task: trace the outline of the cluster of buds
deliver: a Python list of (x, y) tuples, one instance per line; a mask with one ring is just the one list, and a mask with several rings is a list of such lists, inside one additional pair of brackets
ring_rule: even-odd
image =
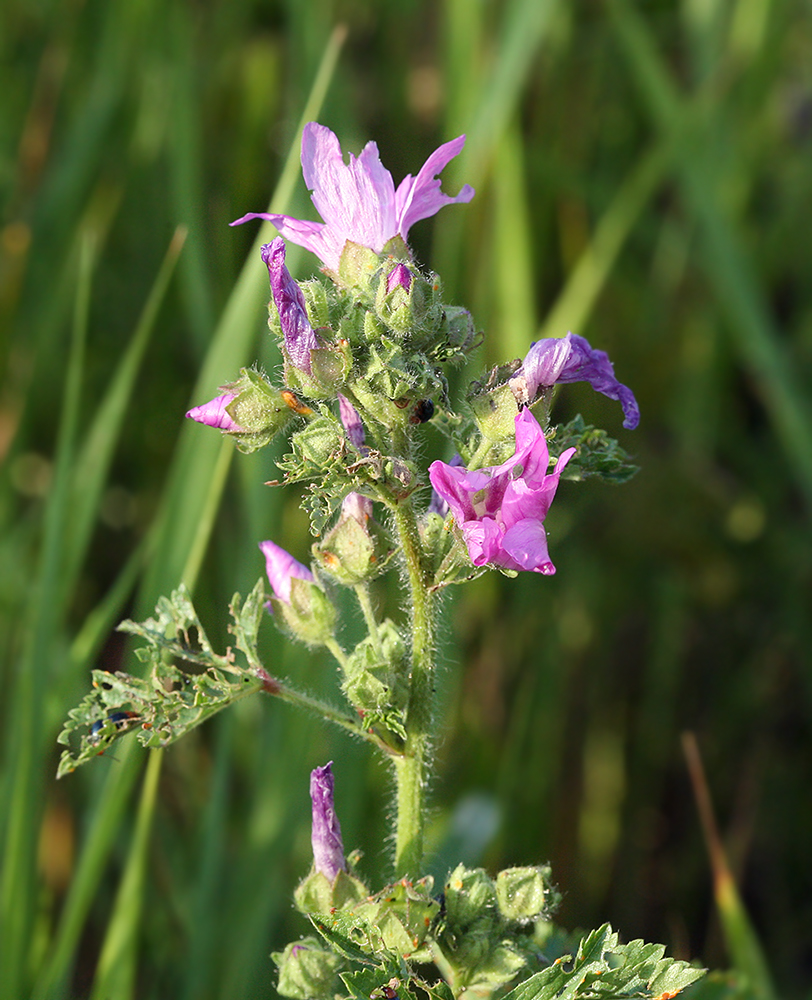
[[(295, 900), (300, 911), (318, 921), (340, 922), (344, 932), (370, 952), (376, 947), (415, 963), (436, 961), (439, 955), (443, 968), (454, 977), (455, 984), (485, 996), (514, 979), (521, 970), (539, 967), (541, 956), (526, 933), (533, 923), (546, 917), (559, 904), (558, 894), (551, 884), (549, 866), (507, 868), (492, 879), (482, 868), (470, 869), (458, 864), (438, 892), (431, 876), (413, 882), (405, 878), (371, 895), (354, 873), (351, 861), (346, 858), (334, 798), (332, 762), (311, 772), (313, 867), (296, 891)], [(328, 996), (327, 989), (337, 990), (346, 965), (319, 940), (308, 936), (274, 956), (280, 970), (279, 993), (288, 997)]]

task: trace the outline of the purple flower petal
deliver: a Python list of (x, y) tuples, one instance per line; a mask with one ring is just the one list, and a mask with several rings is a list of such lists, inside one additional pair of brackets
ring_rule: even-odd
[(311, 772), (310, 789), (312, 804), (312, 846), (315, 870), (325, 875), (332, 884), (340, 870), (347, 871), (340, 825), (334, 809), (334, 780), (332, 772), (332, 761), (323, 767), (317, 767)]
[(438, 462), (432, 463), (429, 470), (430, 480), (435, 491), (449, 506), (462, 533), (472, 562), (477, 566), (492, 564), (506, 569), (531, 571), (549, 575), (556, 571), (549, 557), (543, 521), (553, 501), (561, 473), (576, 450), (571, 448), (560, 456), (552, 473), (548, 473), (548, 450), (543, 431), (529, 409), (524, 409), (515, 417), (516, 447), (514, 455), (499, 466), (472, 471)]
[(521, 366), (510, 380), (510, 384), (521, 403), (532, 402), (540, 388), (562, 383), (588, 381), (595, 390), (621, 403), (624, 414), (623, 426), (632, 430), (638, 425), (640, 417), (638, 405), (632, 391), (618, 381), (614, 374), (613, 366), (606, 352), (592, 348), (585, 338), (568, 333), (565, 338), (545, 338), (532, 344)]
[(311, 370), (310, 351), (320, 345), (308, 318), (304, 296), (298, 285), (292, 278), (285, 264), (286, 247), (282, 237), (277, 237), (271, 244), (263, 245), (261, 255), (268, 268), (271, 291), (278, 312), (283, 333), (286, 350), (292, 364), (297, 368), (309, 374)]
[(396, 287), (400, 286), (407, 292), (410, 290), (413, 278), (412, 274), (408, 267), (402, 263), (397, 263), (387, 277), (387, 293), (391, 294)]
[(430, 156), (416, 177), (406, 176), (396, 191), (391, 174), (382, 166), (376, 143), (369, 142), (356, 159), (351, 153), (346, 164), (339, 141), (331, 130), (312, 121), (304, 129), (302, 139), (302, 165), (305, 182), (311, 192), (314, 205), (324, 221), (319, 223), (271, 213), (248, 213), (230, 224), (236, 225), (251, 219), (264, 219), (272, 222), (282, 237), (315, 253), (327, 268), (338, 271), (341, 254), (348, 239), (380, 254), (388, 241), (399, 234), (406, 241), (410, 227), (416, 222), (433, 215), (446, 204), (470, 201), (475, 191), (467, 184), (456, 197), (443, 194), (437, 175), (462, 148), (466, 138), (462, 136), (441, 146)]
[(310, 569), (292, 557), (289, 553), (272, 541), (268, 540), (258, 544), (265, 558), (267, 575), (275, 597), (290, 605), (291, 579), (296, 578), (313, 582), (314, 577)]
[(185, 414), (186, 417), (206, 425), (217, 428), (225, 432), (242, 432), (243, 430), (231, 417), (227, 412), (227, 408), (236, 397), (234, 393), (227, 393), (214, 398), (206, 403), (191, 409)]
[(360, 416), (355, 408), (346, 397), (339, 393), (338, 395), (339, 405), (339, 415), (349, 440), (356, 448), (361, 449), (364, 444), (365, 438), (365, 433), (362, 421)]

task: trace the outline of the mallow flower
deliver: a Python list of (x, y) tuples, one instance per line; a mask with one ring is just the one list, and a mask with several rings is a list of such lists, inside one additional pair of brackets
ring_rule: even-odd
[(309, 321), (304, 296), (299, 286), (291, 276), (285, 264), (286, 248), (284, 241), (281, 237), (276, 237), (271, 244), (262, 245), (261, 256), (268, 269), (272, 296), (279, 315), (287, 355), (293, 365), (307, 374), (311, 373), (310, 351), (320, 346), (316, 334)]
[(299, 562), (280, 546), (269, 539), (258, 544), (265, 558), (267, 575), (275, 597), (286, 604), (291, 604), (291, 579), (296, 578), (310, 582), (314, 582), (314, 575), (308, 567)]
[(311, 773), (310, 790), (312, 805), (312, 847), (315, 871), (323, 873), (332, 884), (340, 870), (346, 871), (343, 843), (339, 821), (335, 811), (334, 800), (334, 778), (332, 772), (332, 761), (324, 766), (315, 768)]
[(545, 338), (533, 343), (521, 366), (510, 379), (510, 386), (520, 404), (532, 404), (540, 389), (562, 383), (586, 381), (597, 391), (621, 403), (624, 415), (623, 426), (629, 429), (637, 427), (640, 417), (638, 405), (632, 391), (615, 377), (613, 366), (606, 352), (592, 348), (585, 338), (569, 333), (563, 338)]
[(437, 494), (447, 502), (457, 524), (460, 528), (472, 562), (476, 567), (489, 564), (509, 570), (522, 570), (551, 575), (556, 570), (549, 557), (544, 520), (553, 501), (561, 473), (576, 449), (571, 447), (560, 456), (553, 471), (548, 473), (549, 455), (543, 430), (529, 409), (524, 408), (515, 417), (516, 447), (514, 455), (501, 465), (471, 471), (435, 460), (429, 468), (430, 481)]
[(342, 252), (348, 240), (380, 253), (393, 237), (400, 236), (405, 242), (412, 224), (436, 214), (444, 205), (471, 201), (474, 189), (465, 184), (457, 196), (443, 194), (438, 175), (461, 150), (465, 141), (464, 135), (442, 145), (428, 158), (416, 177), (408, 175), (396, 189), (391, 174), (381, 164), (376, 143), (369, 141), (357, 158), (350, 154), (349, 165), (345, 163), (339, 140), (331, 130), (312, 121), (303, 130), (301, 160), (305, 183), (312, 194), (312, 201), (324, 222), (314, 222), (271, 213), (250, 213), (230, 224), (235, 225), (257, 218), (271, 221), (282, 237), (313, 252), (328, 269), (337, 273)]
[(236, 397), (234, 393), (225, 393), (204, 404), (193, 408), (186, 412), (185, 416), (205, 425), (220, 429), (225, 432), (238, 433), (244, 430), (231, 418), (226, 409)]

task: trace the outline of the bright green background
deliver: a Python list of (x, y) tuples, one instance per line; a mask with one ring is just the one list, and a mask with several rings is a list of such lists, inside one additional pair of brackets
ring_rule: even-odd
[[(90, 666), (132, 667), (127, 645), (109, 629), (123, 615), (143, 612), (185, 576), (213, 639), (225, 643), (223, 609), (234, 590), (248, 591), (263, 568), (255, 542), (271, 536), (304, 560), (308, 529), (294, 497), (261, 485), (276, 474), (270, 453), (233, 459), (214, 434), (181, 418), (252, 358), (279, 363), (262, 325), (267, 286), (255, 254), (233, 292), (258, 224), (230, 230), (228, 220), (265, 206), (277, 185), (334, 25), (350, 29), (331, 80), (331, 49), (313, 100), (327, 94), (319, 115), (353, 152), (374, 137), (397, 182), (441, 141), (466, 131), (467, 149), (443, 177), (447, 192), (472, 182), (477, 198), (413, 229), (415, 253), (443, 275), (448, 299), (468, 306), (487, 335), (483, 365), (522, 355), (533, 337), (576, 331), (607, 352), (641, 404), (641, 428), (623, 432), (619, 407), (579, 385), (561, 393), (555, 416), (583, 415), (615, 431), (643, 468), (627, 487), (563, 483), (548, 523), (557, 577), (484, 578), (448, 598), (443, 636), (443, 713), (432, 833), (436, 871), (453, 858), (497, 867), (549, 859), (565, 896), (560, 919), (571, 927), (611, 920), (625, 936), (664, 940), (678, 956), (745, 965), (747, 947), (727, 951), (714, 910), (710, 870), (680, 744), (683, 730), (696, 732), (731, 864), (781, 991), (798, 996), (812, 971), (812, 803), (809, 510), (812, 505), (812, 280), (812, 10), (801, 0), (401, 0), (397, 4), (334, 0), (6, 0), (0, 7), (0, 634), (2, 715), (0, 997), (240, 998), (274, 996), (270, 951), (305, 930), (288, 897), (309, 863), (308, 770), (333, 757), (346, 846), (365, 849), (365, 869), (379, 879), (388, 865), (388, 774), (364, 749), (267, 699), (241, 704), (145, 767), (146, 754), (124, 750), (55, 785), (56, 735), (65, 713), (85, 691)], [(268, 623), (268, 667), (327, 694), (337, 687), (331, 664), (285, 644)], [(312, 218), (293, 152), (275, 204)], [(173, 274), (163, 258), (178, 223), (189, 233)], [(292, 250), (289, 263), (300, 278), (314, 271), (315, 259)]]

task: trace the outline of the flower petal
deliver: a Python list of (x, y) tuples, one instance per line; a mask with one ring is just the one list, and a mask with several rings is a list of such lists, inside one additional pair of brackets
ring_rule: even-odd
[(613, 366), (606, 352), (593, 348), (585, 338), (569, 333), (565, 338), (544, 338), (532, 344), (521, 366), (510, 380), (510, 385), (520, 403), (532, 403), (540, 388), (560, 383), (587, 381), (597, 391), (621, 403), (624, 414), (623, 426), (632, 430), (638, 425), (640, 417), (638, 405), (632, 391), (615, 378)]
[(290, 604), (291, 583), (292, 577), (313, 582), (314, 577), (310, 569), (299, 562), (280, 546), (269, 540), (259, 543), (259, 547), (265, 557), (267, 575), (275, 597), (280, 600)]
[(442, 145), (430, 155), (416, 177), (407, 175), (400, 184), (395, 195), (397, 222), (397, 231), (405, 240), (412, 225), (421, 220), (432, 216), (447, 204), (470, 202), (475, 193), (473, 188), (466, 184), (455, 197), (443, 194), (438, 176), (449, 162), (460, 153), (465, 143), (466, 135), (462, 135)]
[(362, 421), (358, 412), (349, 400), (339, 392), (338, 396), (339, 404), (339, 413), (342, 424), (347, 434), (348, 439), (355, 447), (359, 449), (364, 445), (365, 437), (365, 433)]
[(304, 296), (298, 285), (292, 278), (285, 264), (286, 247), (284, 240), (278, 236), (273, 242), (262, 247), (261, 255), (268, 268), (270, 284), (274, 302), (277, 308), (284, 337), (285, 348), (292, 364), (297, 368), (309, 374), (311, 370), (310, 351), (320, 345), (308, 318)]
[(226, 409), (235, 398), (235, 393), (227, 393), (214, 398), (206, 403), (191, 409), (185, 414), (186, 417), (206, 425), (217, 428), (225, 432), (240, 432), (244, 430), (231, 418)]
[(321, 217), (343, 246), (347, 239), (380, 252), (387, 241), (398, 232), (395, 216), (395, 189), (391, 175), (381, 163), (375, 142), (368, 142), (357, 159), (350, 153), (349, 165), (345, 164), (339, 140), (330, 129), (315, 123), (309, 123), (304, 129), (302, 141), (302, 164), (305, 183), (312, 192), (312, 200)]

